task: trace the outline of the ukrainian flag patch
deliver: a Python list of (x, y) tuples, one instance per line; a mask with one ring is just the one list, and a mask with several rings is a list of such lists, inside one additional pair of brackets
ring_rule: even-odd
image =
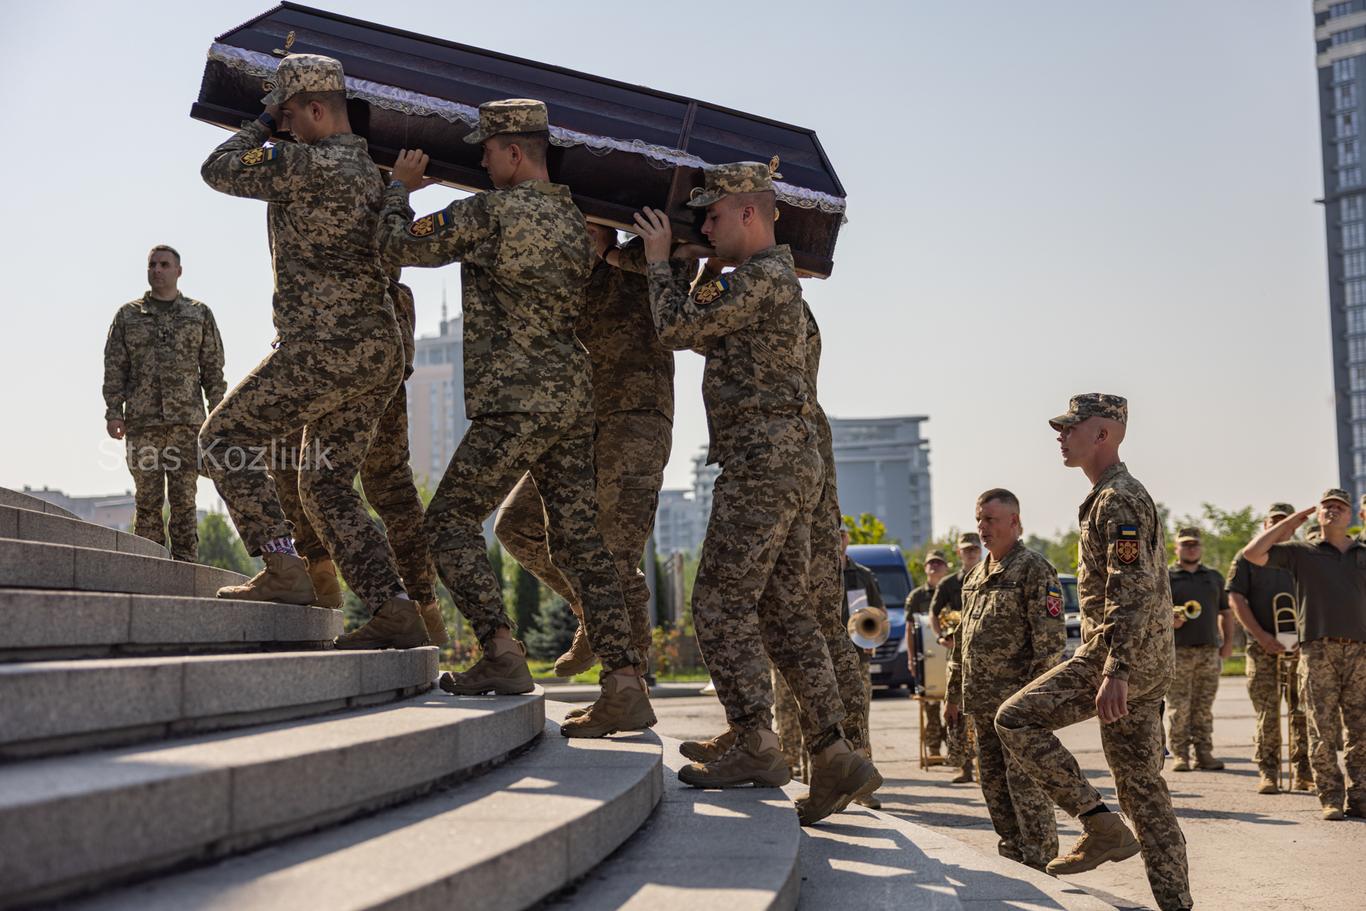
[(1140, 553), (1140, 549), (1137, 526), (1129, 524), (1118, 525), (1116, 543), (1116, 554), (1120, 562), (1124, 564), (1132, 564), (1136, 562)]
[(278, 156), (279, 152), (278, 147), (273, 146), (251, 149), (244, 153), (240, 156), (240, 160), (243, 165), (250, 166), (255, 166), (275, 160)]
[(699, 287), (694, 293), (693, 298), (695, 302), (701, 305), (707, 305), (716, 300), (729, 290), (730, 282), (723, 276)]

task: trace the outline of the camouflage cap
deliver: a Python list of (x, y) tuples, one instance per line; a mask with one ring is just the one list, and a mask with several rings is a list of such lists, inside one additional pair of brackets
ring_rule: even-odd
[(548, 131), (549, 125), (547, 108), (543, 102), (532, 99), (504, 99), (482, 103), (479, 108), (479, 122), (477, 128), (464, 137), (465, 143), (478, 144), (495, 135), (506, 133), (531, 133)]
[(927, 564), (932, 561), (938, 560), (947, 564), (948, 559), (944, 551), (939, 549), (933, 549), (926, 553), (924, 562)]
[[(1294, 507), (1290, 504), (1282, 502), (1271, 503), (1266, 512), (1266, 517), (1270, 518), (1275, 517), (1287, 517), (1295, 512)], [(1363, 501), (1366, 501), (1366, 497), (1363, 497)]]
[(728, 195), (774, 191), (773, 179), (782, 177), (777, 171), (778, 159), (776, 155), (769, 163), (753, 162), (741, 162), (718, 165), (705, 170), (705, 188), (694, 188), (687, 205), (696, 208), (706, 208)]
[(1176, 537), (1177, 544), (1188, 543), (1201, 543), (1201, 532), (1199, 528), (1195, 527), (1182, 527), (1177, 530)]
[(974, 547), (981, 547), (981, 538), (977, 533), (969, 532), (960, 533), (957, 544), (957, 548)]
[(1338, 500), (1350, 507), (1352, 503), (1350, 496), (1345, 490), (1338, 488), (1329, 488), (1323, 493), (1319, 499), (1320, 503), (1329, 500)]
[(1089, 393), (1073, 396), (1070, 400), (1067, 412), (1050, 420), (1049, 424), (1055, 430), (1060, 431), (1065, 427), (1071, 426), (1092, 417), (1101, 417), (1115, 420), (1122, 424), (1127, 424), (1127, 400), (1120, 396), (1098, 393)]
[(334, 58), (313, 54), (289, 54), (282, 59), (273, 78), (264, 82), (268, 94), (262, 98), (262, 104), (268, 107), (281, 104), (302, 92), (325, 92), (346, 91), (342, 64)]

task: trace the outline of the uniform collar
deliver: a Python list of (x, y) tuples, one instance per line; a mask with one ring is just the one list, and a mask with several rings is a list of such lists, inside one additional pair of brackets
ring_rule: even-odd
[(1024, 550), (1023, 539), (1017, 541), (1010, 551), (997, 562), (988, 550), (980, 565), (984, 566), (984, 575), (988, 576), (1002, 570)]
[(156, 305), (151, 303), (152, 299), (150, 289), (142, 297), (139, 301), (139, 307), (143, 313), (150, 313), (155, 310), (159, 309), (158, 304), (164, 306), (167, 312), (180, 309), (184, 306), (186, 299), (182, 293), (178, 292), (177, 296), (174, 300), (167, 302), (158, 301)]
[(775, 245), (755, 253), (744, 262), (749, 263), (754, 263), (766, 261), (772, 259), (782, 261), (789, 265), (794, 264), (790, 246), (785, 244), (775, 244)]
[(1090, 492), (1083, 502), (1079, 511), (1080, 517), (1084, 519), (1094, 499), (1101, 489), (1122, 475), (1128, 474), (1126, 465), (1123, 461), (1119, 461), (1105, 470), (1095, 483)]

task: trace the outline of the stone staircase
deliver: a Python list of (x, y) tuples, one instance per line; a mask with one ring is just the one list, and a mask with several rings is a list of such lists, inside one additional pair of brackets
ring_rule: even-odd
[(116, 909), (344, 909), (688, 908), (724, 901), (728, 911), (792, 909), (798, 901), (800, 832), (789, 798), (770, 790), (699, 792), (676, 784), (677, 744), (648, 732), (593, 741), (560, 738), (557, 721), (570, 706), (547, 702), (540, 690), (523, 697), (453, 698), (433, 689), (438, 650), (341, 653), (328, 647), (343, 625), (339, 611), (213, 599), (215, 588), (242, 580), (232, 572), (171, 561), (158, 545), (85, 523), (35, 498), (0, 488), (0, 909), (35, 906)]

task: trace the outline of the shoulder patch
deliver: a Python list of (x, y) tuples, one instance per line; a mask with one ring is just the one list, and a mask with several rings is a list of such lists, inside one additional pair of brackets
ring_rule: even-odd
[(251, 149), (243, 153), (240, 157), (241, 163), (248, 166), (254, 166), (275, 160), (279, 153), (278, 147), (274, 146)]
[(1117, 527), (1116, 540), (1116, 554), (1120, 562), (1126, 564), (1132, 564), (1136, 562), (1140, 553), (1140, 549), (1137, 526), (1129, 524), (1122, 524)]
[(1046, 607), (1046, 611), (1049, 616), (1055, 618), (1061, 616), (1063, 609), (1063, 594), (1060, 585), (1052, 583), (1047, 586)]
[(693, 300), (700, 305), (706, 305), (712, 303), (728, 291), (730, 287), (730, 282), (724, 275), (697, 288), (693, 295)]
[(409, 234), (416, 237), (425, 237), (445, 227), (447, 220), (446, 210), (444, 209), (418, 219), (411, 223), (408, 229)]

